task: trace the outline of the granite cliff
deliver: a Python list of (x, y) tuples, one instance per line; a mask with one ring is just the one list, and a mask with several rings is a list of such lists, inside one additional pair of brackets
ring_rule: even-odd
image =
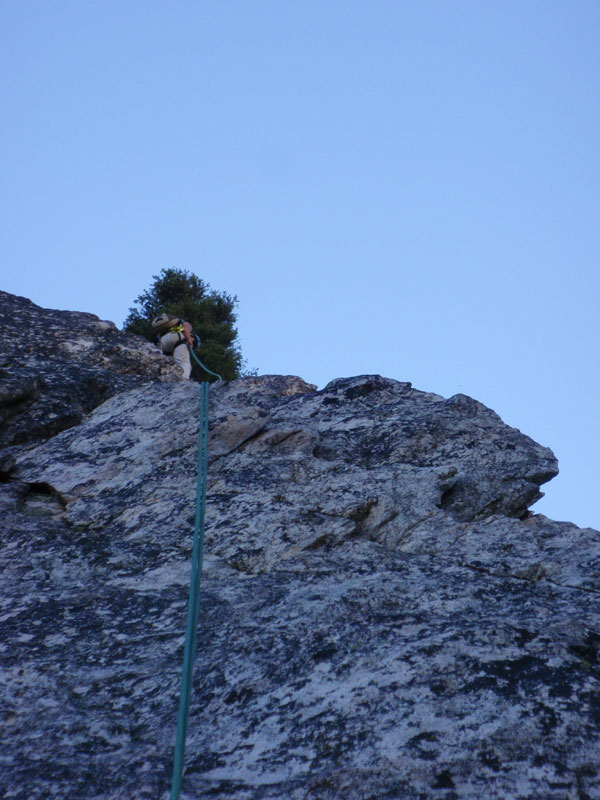
[[(447, 399), (379, 375), (337, 379), (320, 391), (295, 376), (254, 376), (212, 387), (205, 573), (182, 798), (326, 800), (456, 798), (599, 798), (600, 650), (600, 533), (531, 513), (541, 486), (558, 472), (552, 452), (506, 424), (491, 410), (463, 394)], [(0, 500), (3, 515), (0, 665), (4, 737), (0, 761), (1, 797), (154, 800), (168, 796), (177, 710), (193, 525), (199, 385), (180, 381), (169, 361), (147, 343), (87, 314), (44, 310), (24, 299), (0, 293), (2, 318)]]

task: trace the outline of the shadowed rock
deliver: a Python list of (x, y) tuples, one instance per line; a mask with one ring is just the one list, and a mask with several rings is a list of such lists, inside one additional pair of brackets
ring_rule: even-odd
[(179, 370), (154, 347), (141, 337), (123, 333), (111, 322), (103, 321), (91, 314), (77, 312), (43, 309), (26, 299), (0, 291), (0, 447), (23, 445), (53, 436), (57, 433), (80, 423), (86, 414), (116, 393), (151, 380), (179, 380)]

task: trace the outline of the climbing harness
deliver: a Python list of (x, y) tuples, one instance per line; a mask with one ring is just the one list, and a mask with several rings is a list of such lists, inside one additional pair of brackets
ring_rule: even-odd
[[(189, 599), (181, 685), (179, 712), (174, 756), (171, 795), (169, 800), (179, 800), (183, 770), (184, 755), (189, 715), (193, 668), (195, 660), (197, 629), (200, 606), (200, 586), (203, 560), (204, 528), (208, 463), (209, 407), (209, 381), (201, 382), (200, 413), (198, 440), (198, 462), (196, 496), (196, 509), (193, 544)], [(222, 382), (222, 377), (207, 368), (190, 349), (192, 356), (206, 372), (216, 377)]]

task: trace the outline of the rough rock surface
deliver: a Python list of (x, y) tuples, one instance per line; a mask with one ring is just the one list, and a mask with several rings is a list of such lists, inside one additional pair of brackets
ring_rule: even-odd
[[(23, 445), (49, 437), (82, 421), (84, 415), (116, 393), (150, 380), (180, 380), (180, 375), (172, 362), (141, 337), (123, 333), (113, 324), (88, 313), (43, 309), (26, 299), (0, 291), (0, 449), (12, 445)], [(4, 450), (5, 466), (10, 453)]]
[[(211, 388), (211, 454), (202, 606), (182, 798), (299, 799), (464, 798), (600, 798), (600, 650), (600, 532), (530, 514), (528, 509), (557, 468), (554, 456), (476, 401), (461, 395), (446, 399), (379, 376), (339, 379), (320, 391), (298, 378), (262, 375)], [(0, 488), (3, 516), (0, 675), (5, 734), (0, 759), (0, 796), (10, 798), (154, 799), (168, 797), (177, 709), (193, 529), (199, 385), (155, 382), (116, 393), (75, 426), (14, 455), (18, 464)]]

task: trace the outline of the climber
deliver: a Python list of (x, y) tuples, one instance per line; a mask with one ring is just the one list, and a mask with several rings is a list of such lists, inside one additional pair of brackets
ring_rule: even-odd
[(191, 372), (190, 348), (198, 346), (200, 342), (199, 337), (193, 333), (192, 326), (187, 322), (174, 315), (163, 313), (156, 317), (152, 322), (153, 331), (158, 336), (157, 343), (162, 352), (168, 355), (172, 355), (177, 366), (181, 369), (184, 379), (189, 380)]

